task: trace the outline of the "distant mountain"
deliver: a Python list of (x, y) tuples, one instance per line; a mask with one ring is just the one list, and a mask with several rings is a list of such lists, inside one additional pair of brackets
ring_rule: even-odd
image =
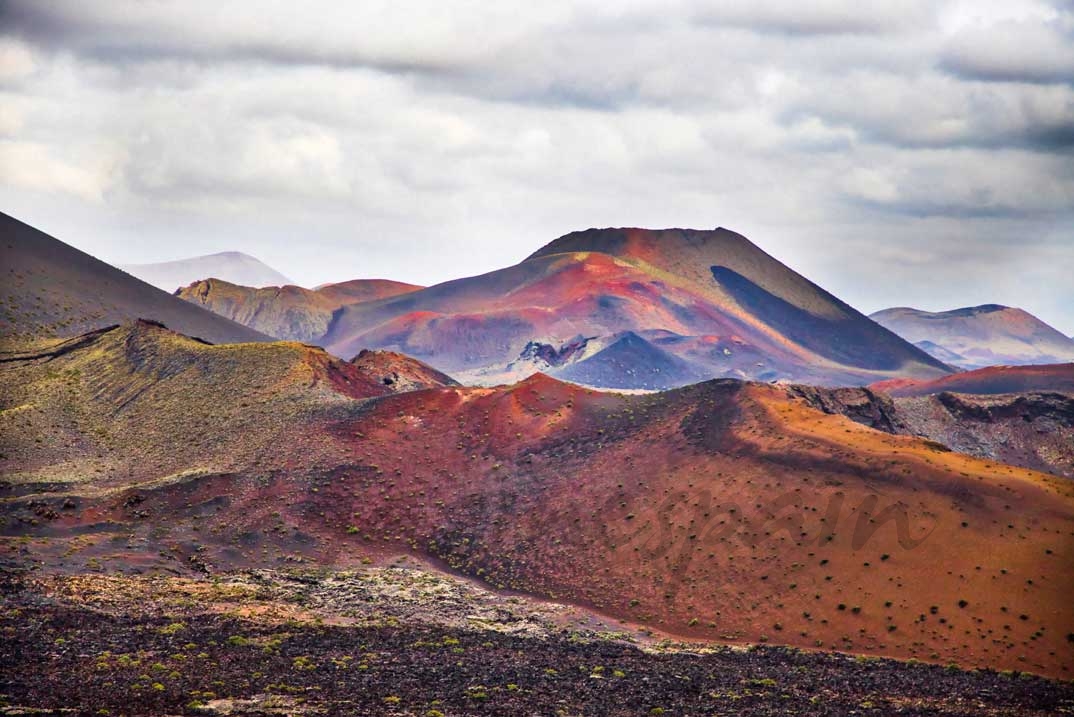
[(941, 360), (963, 368), (975, 368), (1003, 364), (1015, 365), (1050, 364), (1074, 361), (1074, 341), (1024, 310), (992, 304), (940, 312), (930, 312), (904, 307), (887, 309), (870, 315), (872, 319)]
[(166, 262), (143, 264), (122, 264), (119, 268), (169, 293), (200, 279), (215, 278), (236, 284), (255, 287), (288, 285), (294, 282), (254, 257), (240, 252), (230, 251)]
[(727, 230), (592, 229), (563, 236), (515, 266), (426, 288), (393, 282), (356, 281), (309, 290), (289, 286), (255, 289), (213, 279), (199, 281), (178, 291), (179, 296), (271, 335), (319, 344), (340, 357), (365, 349), (383, 349), (413, 356), (465, 382), (491, 385), (518, 380), (537, 371), (598, 387), (666, 389), (714, 377), (805, 382), (832, 385), (859, 385), (892, 377), (937, 378), (952, 370), (943, 362), (903, 340), (763, 252), (743, 236)]
[[(949, 372), (948, 366), (883, 328), (763, 252), (744, 237), (728, 230), (592, 229), (563, 236), (519, 264), (484, 275), (452, 281), (396, 297), (346, 306), (334, 317), (326, 334), (316, 341), (338, 355), (349, 355), (364, 347), (391, 349), (412, 355), (463, 380), (488, 384), (516, 379), (526, 347), (534, 343), (560, 348), (580, 335), (604, 339), (629, 331), (660, 349), (660, 353), (644, 352), (645, 356), (674, 355), (686, 363), (679, 371), (664, 373), (653, 366), (638, 365), (618, 373), (607, 367), (599, 372), (610, 387), (633, 387), (639, 375), (668, 377), (651, 385), (663, 389), (702, 377), (785, 379), (828, 384), (861, 384), (901, 374), (931, 379)], [(563, 367), (556, 375), (570, 376)]]
[(291, 285), (256, 288), (242, 286), (215, 278), (198, 280), (174, 292), (181, 298), (280, 339), (315, 342), (327, 332), (335, 311), (345, 305), (395, 296), (423, 288), (414, 285), (384, 280), (356, 280), (333, 284), (326, 284), (311, 290)]
[(0, 284), (0, 336), (16, 335), (29, 336), (53, 335), (70, 336), (139, 318), (156, 320), (177, 331), (215, 343), (229, 343), (270, 340), (264, 334), (181, 300), (5, 214), (0, 213), (0, 266), (4, 279)]
[(914, 345), (938, 359), (950, 365), (957, 366), (965, 363), (967, 358), (931, 341), (925, 340), (914, 342)]

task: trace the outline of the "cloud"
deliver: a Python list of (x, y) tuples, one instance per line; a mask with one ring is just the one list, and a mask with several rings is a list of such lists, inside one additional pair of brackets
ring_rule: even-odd
[(988, 162), (982, 162), (980, 152), (964, 150), (935, 150), (917, 151), (897, 162), (890, 161), (895, 152), (880, 149), (874, 152), (870, 168), (859, 168), (848, 174), (839, 184), (847, 197), (875, 208), (916, 216), (1044, 217), (1074, 217), (1074, 172), (1064, 158), (1012, 150), (990, 154)]
[(228, 203), (255, 198), (290, 197), (340, 197), (349, 194), (348, 178), (343, 173), (343, 153), (338, 138), (325, 129), (286, 119), (274, 120), (257, 119), (236, 125), (225, 118), (200, 116), (182, 123), (173, 122), (168, 126), (169, 138), (161, 138), (154, 127), (147, 126), (147, 132), (131, 148), (131, 154), (125, 166), (129, 190), (137, 195), (169, 202)]
[(113, 183), (114, 178), (110, 164), (104, 157), (91, 162), (71, 163), (56, 156), (49, 147), (37, 143), (0, 140), (0, 174), (6, 183), (17, 187), (44, 192), (70, 195), (94, 202), (100, 202)]
[(709, 3), (697, 12), (696, 17), (705, 24), (739, 27), (761, 32), (771, 32), (792, 35), (819, 36), (853, 34), (877, 35), (901, 32), (927, 24), (932, 18), (929, 2), (907, 2), (893, 3), (882, 0), (815, 0), (806, 4), (789, 0), (751, 0)]
[[(986, 268), (1032, 240), (1051, 241), (1045, 276), (1065, 281), (1051, 266), (1074, 261), (1070, 160), (1074, 146), (1074, 89), (1066, 71), (1072, 47), (1068, 9), (1034, 0), (909, 2), (711, 2), (672, 0), (510, 2), (262, 3), (254, 19), (248, 3), (229, 1), (50, 3), (0, 0), (0, 198), (5, 208), (115, 262), (174, 257), (188, 246), (192, 253), (239, 249), (281, 266), (307, 284), (373, 275), (427, 283), (495, 268), (519, 260), (553, 237), (580, 227), (618, 225), (732, 226), (855, 304), (891, 293), (843, 277), (872, 272), (910, 288), (898, 303), (929, 303), (929, 275), (953, 281), (959, 253), (976, 289), (1009, 303), (1016, 279), (991, 277)], [(1047, 305), (1037, 276), (1031, 293)]]
[(1005, 84), (1001, 85), (966, 82), (940, 74), (909, 75), (865, 70), (857, 70), (836, 78), (824, 87), (803, 92), (788, 102), (783, 115), (790, 121), (799, 121), (804, 117), (817, 117), (827, 126), (851, 128), (863, 140), (910, 148), (976, 147), (981, 148), (1022, 148), (1049, 152), (1067, 150), (1074, 145), (1074, 87), (1059, 85)]
[(35, 69), (37, 64), (31, 49), (26, 43), (14, 38), (6, 38), (0, 37), (0, 85), (6, 84), (24, 79), (31, 75)]
[(940, 57), (940, 67), (953, 74), (965, 78), (996, 82), (1051, 83), (1074, 84), (1074, 14), (1066, 13), (1049, 20), (1010, 20), (990, 25), (967, 28), (954, 36)]
[[(249, 4), (234, 0), (193, 0), (181, 3), (148, 3), (137, 0), (117, 0), (108, 4), (40, 3), (29, 0), (8, 0), (0, 9), (0, 18), (10, 31), (42, 45), (72, 50), (81, 54), (119, 62), (180, 57), (205, 61), (252, 61), (283, 65), (310, 64), (344, 67), (374, 67), (387, 71), (442, 72), (462, 65), (484, 54), (488, 48), (509, 43), (516, 32), (515, 7), (468, 1), (447, 4), (426, 0), (402, 3), (367, 3), (342, 5), (334, 2), (311, 2), (299, 7), (281, 0), (267, 0), (259, 5), (253, 22)], [(552, 2), (547, 11), (528, 12), (530, 22), (549, 22), (566, 14), (565, 5)]]

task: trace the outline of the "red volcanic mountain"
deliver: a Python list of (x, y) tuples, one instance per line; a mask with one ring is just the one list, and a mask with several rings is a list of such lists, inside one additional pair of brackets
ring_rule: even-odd
[[(707, 377), (790, 379), (820, 383), (861, 383), (892, 376), (939, 377), (949, 369), (764, 253), (741, 235), (727, 230), (596, 229), (565, 235), (513, 267), (384, 299), (343, 306), (317, 342), (340, 356), (368, 347), (400, 351), (469, 381), (490, 384), (542, 370), (596, 386), (630, 388), (667, 388)], [(610, 355), (603, 352), (624, 337), (629, 338)], [(529, 360), (535, 355), (558, 358), (542, 363)], [(642, 363), (627, 371), (632, 356)]]
[(1074, 363), (1032, 366), (995, 366), (947, 376), (931, 381), (918, 381), (907, 379), (897, 379), (875, 383), (869, 387), (898, 397), (931, 395), (946, 392), (989, 395), (1032, 392), (1046, 392), (1050, 391), (1074, 394)]
[(933, 313), (910, 308), (891, 308), (872, 314), (871, 318), (944, 362), (966, 368), (976, 368), (993, 365), (1051, 364), (1074, 361), (1074, 341), (1024, 310), (992, 304)]
[(0, 362), (0, 415), (19, 429), (0, 433), (0, 542), (10, 559), (50, 569), (197, 573), (257, 566), (386, 564), (401, 553), (433, 561), (492, 586), (589, 606), (615, 618), (673, 634), (713, 640), (774, 643), (1032, 671), (1067, 678), (1074, 674), (1069, 597), (1074, 588), (1074, 492), (1069, 481), (959, 454), (919, 438), (890, 435), (814, 409), (786, 387), (721, 380), (657, 394), (625, 395), (595, 391), (537, 374), (517, 384), (495, 388), (438, 386), (397, 394), (375, 374), (295, 342), (209, 346), (142, 321), (64, 342), (52, 340)]
[(336, 311), (345, 305), (395, 296), (423, 288), (415, 285), (385, 280), (357, 280), (323, 285), (311, 290), (292, 285), (257, 288), (243, 286), (214, 278), (197, 281), (175, 291), (176, 296), (279, 339), (315, 342), (326, 333)]

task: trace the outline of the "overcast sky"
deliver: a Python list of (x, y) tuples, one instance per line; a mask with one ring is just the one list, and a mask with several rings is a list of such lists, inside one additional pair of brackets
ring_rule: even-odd
[(0, 208), (112, 263), (149, 262), (225, 250), (250, 252), (304, 285), (361, 277), (391, 278), (426, 284), (511, 265), (562, 233), (591, 226), (726, 227), (742, 232), (767, 251), (865, 312), (900, 304), (935, 310), (991, 302), (1022, 306), (1069, 334), (1074, 326), (1074, 3), (1014, 0), (931, 2), (867, 0), (708, 2), (407, 2), (177, 2), (0, 0)]

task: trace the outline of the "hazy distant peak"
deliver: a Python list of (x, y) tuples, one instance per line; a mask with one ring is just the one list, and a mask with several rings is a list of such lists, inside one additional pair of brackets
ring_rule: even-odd
[(870, 318), (893, 316), (915, 316), (923, 318), (946, 318), (969, 317), (985, 314), (990, 314), (1003, 311), (1027, 313), (1020, 309), (998, 304), (984, 304), (979, 306), (963, 307), (950, 310), (934, 312), (908, 307), (895, 307), (878, 311), (872, 314)]
[(212, 277), (243, 286), (279, 286), (294, 284), (290, 279), (253, 256), (237, 251), (226, 251), (179, 260), (155, 263), (119, 265), (121, 269), (168, 292), (173, 292), (198, 280)]
[(890, 308), (873, 313), (870, 318), (923, 349), (935, 357), (963, 368), (975, 368), (1005, 364), (1015, 365), (1061, 363), (1074, 360), (1074, 341), (1033, 315), (1021, 309), (997, 304), (986, 304), (938, 312), (931, 312), (905, 307)]

